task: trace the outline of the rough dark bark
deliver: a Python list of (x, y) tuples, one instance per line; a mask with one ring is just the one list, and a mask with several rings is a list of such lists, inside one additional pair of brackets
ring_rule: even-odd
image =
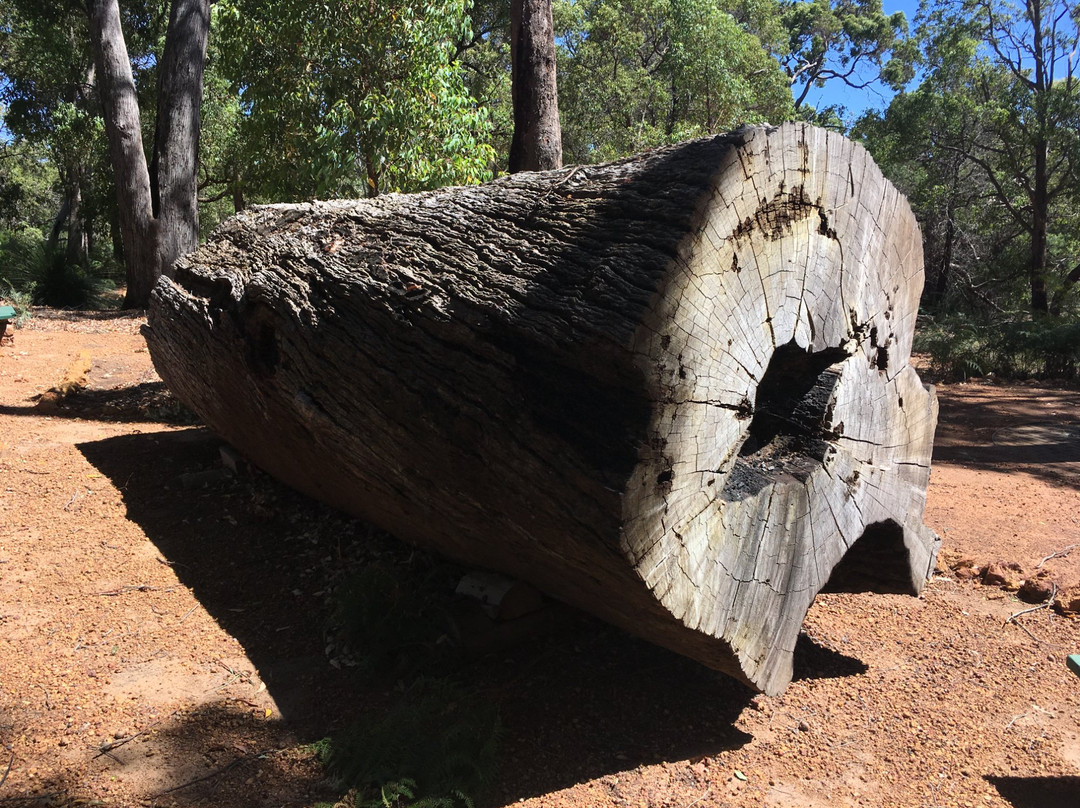
[(88, 234), (84, 228), (82, 204), (81, 177), (77, 174), (69, 178), (65, 194), (69, 205), (69, 215), (66, 246), (65, 251), (65, 261), (68, 266), (85, 267), (89, 265), (89, 239)]
[(46, 242), (46, 252), (51, 255), (55, 253), (56, 248), (59, 242), (59, 236), (68, 221), (71, 209), (71, 202), (65, 194), (65, 197), (51, 227), (50, 234)]
[(774, 130), (748, 129), (606, 165), (513, 175), (483, 186), (369, 200), (253, 208), (223, 226), (212, 241), (178, 263), (175, 280), (163, 279), (153, 295), (147, 338), (156, 366), (175, 394), (256, 463), (296, 487), (424, 546), (514, 576), (619, 625), (773, 694), (790, 682), (792, 651), (806, 611), (823, 586), (918, 593), (933, 561), (936, 537), (921, 524), (937, 403), (907, 361), (923, 275), (919, 232), (908, 206), (859, 146), (824, 130), (793, 123)]
[(558, 169), (562, 164), (561, 128), (558, 108), (554, 35), (551, 0), (511, 0), (511, 58), (514, 128), (509, 157), (509, 172)]

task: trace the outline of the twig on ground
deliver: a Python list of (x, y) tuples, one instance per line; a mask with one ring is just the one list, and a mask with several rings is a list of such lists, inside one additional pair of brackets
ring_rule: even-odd
[(1035, 569), (1041, 568), (1045, 562), (1054, 558), (1066, 557), (1075, 549), (1080, 546), (1080, 544), (1072, 544), (1058, 551), (1056, 551), (1045, 557), (1036, 565)]
[(94, 757), (95, 759), (103, 755), (107, 755), (115, 760), (120, 761), (111, 754), (113, 750), (118, 748), (141, 736), (147, 734), (176, 716), (179, 710), (175, 710), (167, 716), (157, 721), (132, 735), (110, 742), (102, 744), (98, 747), (98, 752)]
[(1049, 608), (1052, 604), (1057, 593), (1057, 587), (1056, 583), (1052, 583), (1052, 590), (1046, 601), (1038, 605), (1016, 612), (1004, 621), (1003, 626), (1015, 621), (1020, 616)]
[[(144, 584), (142, 585), (126, 585), (115, 590), (101, 592), (95, 593), (101, 596), (116, 596), (130, 592), (145, 592), (162, 591), (159, 587)], [(166, 592), (174, 591), (175, 587), (171, 587), (164, 590)]]
[(190, 609), (179, 619), (178, 624), (183, 622), (199, 607), (194, 606)]
[(711, 790), (711, 787), (708, 787), (702, 795), (698, 798), (687, 804), (684, 808), (689, 808), (705, 799), (709, 794)]
[(13, 746), (10, 751), (11, 752), (10, 756), (9, 761), (2, 777), (0, 777), (0, 787), (2, 787), (6, 781), (13, 765), (15, 754)]
[(64, 511), (68, 511), (73, 503), (76, 501), (78, 495), (78, 491), (76, 491), (67, 503), (63, 508)]
[(49, 692), (44, 686), (39, 683), (35, 683), (35, 686), (42, 690), (44, 694), (44, 700), (45, 706), (47, 710), (51, 710), (52, 706), (50, 702)]
[(248, 761), (262, 757), (275, 751), (271, 748), (243, 756), (234, 760), (222, 768), (203, 776), (194, 779), (179, 785), (160, 792), (154, 795), (155, 798), (163, 796), (215, 778), (223, 775), (235, 767)]
[(1032, 639), (1038, 644), (1042, 644), (1042, 641), (1038, 638), (1025, 626), (1021, 623), (1014, 623), (1019, 627)]
[[(1027, 717), (1032, 713), (1028, 712), (1025, 712), (1014, 716), (1013, 716), (1006, 726), (1006, 729), (1010, 729), (1018, 719)], [(1052, 718), (1056, 717), (1053, 712), (1040, 707), (1036, 704), (1032, 704), (1033, 712), (1040, 712)]]
[(223, 662), (218, 659), (218, 664), (231, 675), (233, 678), (214, 688), (213, 693), (221, 690), (238, 680), (243, 681), (248, 684), (252, 684), (251, 678), (253, 673), (248, 672), (236, 671)]

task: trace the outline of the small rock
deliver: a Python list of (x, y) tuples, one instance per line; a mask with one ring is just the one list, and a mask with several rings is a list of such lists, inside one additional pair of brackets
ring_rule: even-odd
[(1040, 572), (1034, 577), (1027, 579), (1020, 587), (1017, 594), (1022, 601), (1033, 604), (1038, 604), (1046, 602), (1054, 591), (1054, 584), (1050, 577), (1048, 572)]
[(1023, 567), (1014, 562), (997, 561), (987, 565), (982, 574), (982, 583), (987, 586), (995, 586), (1010, 591), (1016, 591), (1021, 587)]
[(1059, 591), (1054, 601), (1054, 606), (1059, 612), (1069, 615), (1080, 614), (1080, 583)]
[(954, 570), (955, 577), (959, 580), (965, 581), (974, 579), (980, 575), (980, 569), (975, 566), (966, 566), (964, 567), (960, 567)]
[(800, 720), (798, 723), (798, 730), (802, 732), (810, 732), (810, 725), (804, 720)]

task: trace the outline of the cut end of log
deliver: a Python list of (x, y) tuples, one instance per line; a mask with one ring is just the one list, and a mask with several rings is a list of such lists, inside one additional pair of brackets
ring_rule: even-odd
[(609, 164), (511, 176), (483, 186), (362, 201), (264, 207), (234, 219), (156, 288), (147, 337), (157, 368), (175, 394), (252, 460), (298, 488), (462, 561), (501, 571), (771, 694), (790, 683), (795, 640), (816, 594), (824, 589), (919, 593), (933, 562), (938, 540), (922, 523), (937, 400), (908, 363), (922, 279), (921, 238), (909, 207), (858, 145), (820, 129), (791, 123), (778, 128), (751, 128)]

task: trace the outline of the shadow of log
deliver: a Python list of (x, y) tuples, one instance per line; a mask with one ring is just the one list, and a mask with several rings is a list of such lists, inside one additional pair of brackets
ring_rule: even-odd
[[(324, 578), (330, 570), (392, 555), (410, 557), (418, 553), (359, 522), (304, 497), (260, 474), (255, 480), (220, 477), (215, 485), (185, 489), (180, 480), (220, 466), (220, 441), (205, 429), (122, 436), (79, 445), (84, 456), (122, 490), (128, 518), (138, 523), (182, 581), (227, 633), (236, 638), (257, 668), (290, 731), (309, 742), (340, 731), (384, 704), (392, 684), (359, 668), (333, 667), (324, 652), (328, 607)], [(547, 793), (585, 780), (644, 764), (689, 758), (739, 747), (750, 739), (733, 724), (754, 694), (737, 682), (687, 659), (655, 647), (574, 611), (549, 634), (530, 639), (527, 646), (459, 663), (454, 674), (500, 706), (504, 731), (496, 797), (508, 799)], [(820, 648), (817, 670), (824, 670), (832, 653)]]
[(1009, 802), (1015, 808), (1075, 808), (1080, 802), (1080, 776), (1023, 777), (1009, 776), (988, 776), (984, 778), (997, 789), (1002, 798)]
[[(153, 731), (141, 734), (107, 752), (91, 755), (87, 775), (99, 781), (109, 781), (112, 791), (142, 793), (145, 805), (171, 805), (181, 808), (212, 805), (227, 805), (233, 808), (255, 808), (266, 805), (297, 805), (299, 794), (307, 805), (320, 799), (333, 801), (335, 796), (312, 750), (295, 750), (295, 739), (281, 720), (268, 720), (241, 705), (212, 704), (165, 719)], [(86, 787), (72, 777), (63, 776), (38, 782), (32, 791), (1, 798), (0, 805), (32, 807), (102, 804), (86, 798)]]
[(18, 406), (0, 405), (0, 415), (39, 417), (43, 415), (64, 418), (178, 425), (190, 425), (198, 423), (198, 418), (170, 394), (163, 382), (146, 382), (108, 390), (84, 389), (49, 401), (47, 408), (36, 405)]
[(933, 463), (941, 462), (979, 470), (1001, 470), (1001, 466), (1013, 466), (1056, 485), (1080, 488), (1080, 426), (1071, 415), (1079, 399), (1071, 391), (1055, 391), (1058, 412), (1048, 412), (1046, 393), (1017, 386), (1012, 395), (1002, 395), (992, 401), (970, 401), (962, 395), (950, 396), (947, 392), (940, 397), (939, 426), (933, 452)]

